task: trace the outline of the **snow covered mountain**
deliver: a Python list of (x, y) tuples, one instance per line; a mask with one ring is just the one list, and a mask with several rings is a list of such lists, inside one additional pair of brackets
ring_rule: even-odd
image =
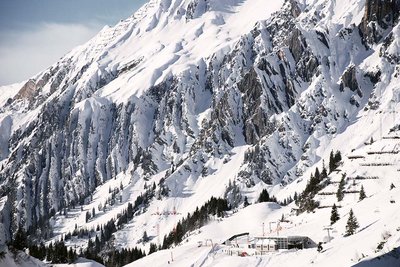
[[(187, 244), (175, 248), (181, 266), (265, 265), (286, 266), (292, 260), (307, 267), (312, 261), (319, 266), (329, 266), (329, 259), (342, 256), (339, 266), (350, 266), (365, 258), (382, 255), (384, 249), (375, 250), (385, 230), (384, 246), (387, 250), (400, 246), (399, 222), (400, 209), (389, 202), (399, 203), (400, 118), (399, 53), (400, 49), (399, 0), (278, 0), (151, 0), (134, 15), (112, 27), (106, 27), (90, 41), (67, 54), (51, 67), (24, 83), (0, 88), (0, 181), (2, 228), (0, 242), (9, 241), (21, 226), (33, 242), (64, 239), (69, 247), (86, 249), (89, 238), (102, 235), (99, 227), (111, 223), (115, 226), (102, 252), (116, 248), (137, 247), (149, 251), (150, 243), (162, 245), (164, 236), (175, 230), (178, 222), (214, 197), (224, 197), (232, 210), (238, 209), (237, 213), (203, 227), (200, 234), (186, 232)], [(259, 234), (262, 223), (280, 219), (283, 213), (290, 223), (284, 231), (288, 234), (308, 235), (315, 241), (322, 240), (326, 232), (323, 228), (329, 223), (329, 208), (336, 202), (342, 216), (328, 251), (318, 256), (309, 250), (298, 252), (299, 257), (284, 253), (263, 258), (233, 259), (222, 254), (222, 250), (196, 249), (198, 241), (209, 239), (221, 241), (240, 231)], [(328, 162), (330, 153), (339, 150), (342, 155), (341, 167), (320, 182), (325, 186), (311, 198), (320, 206), (311, 213), (304, 212), (297, 215), (290, 210), (298, 208), (294, 202), (283, 208), (275, 204), (258, 204), (243, 208), (245, 200), (253, 204), (265, 188), (282, 203), (303, 192), (311, 174)], [(350, 207), (358, 217), (362, 231), (351, 237), (342, 237)], [(163, 250), (136, 262), (132, 266), (155, 265), (155, 259), (162, 258), (161, 267), (167, 260), (170, 251)], [(346, 177), (346, 197), (338, 202), (335, 195), (341, 177)], [(362, 184), (369, 197), (361, 202), (350, 194), (359, 191)]]

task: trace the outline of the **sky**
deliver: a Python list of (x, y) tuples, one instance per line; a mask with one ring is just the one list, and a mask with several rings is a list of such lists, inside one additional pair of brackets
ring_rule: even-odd
[(0, 0), (0, 86), (24, 81), (50, 66), (73, 48), (86, 42), (106, 25), (114, 25), (120, 20), (129, 17), (148, 0), (21, 0)]

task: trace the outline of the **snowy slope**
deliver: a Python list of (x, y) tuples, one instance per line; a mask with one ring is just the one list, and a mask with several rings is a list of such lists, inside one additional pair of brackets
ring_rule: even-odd
[(5, 267), (42, 267), (47, 266), (47, 265), (37, 259), (34, 258), (24, 253), (25, 252), (18, 251), (15, 253), (8, 250), (6, 250), (6, 254), (5, 254), (4, 258), (0, 259), (0, 266)]
[(94, 261), (83, 258), (79, 258), (72, 264), (55, 264), (51, 266), (60, 267), (72, 266), (75, 267), (101, 267), (105, 266)]
[[(384, 139), (375, 141), (372, 149), (370, 144), (352, 152), (358, 155), (367, 155), (361, 162), (387, 162), (394, 165), (379, 167), (360, 167), (360, 159), (353, 160), (345, 159), (340, 172), (331, 174), (330, 178), (334, 181), (344, 173), (348, 174), (346, 189), (359, 189), (362, 184), (367, 194), (367, 198), (358, 202), (358, 194), (346, 194), (344, 200), (340, 202), (339, 214), (341, 218), (330, 230), (331, 241), (327, 242), (329, 240), (325, 228), (330, 225), (330, 208), (317, 209), (314, 213), (297, 215), (293, 212), (294, 204), (284, 207), (274, 204), (263, 203), (251, 205), (228, 218), (210, 224), (200, 229), (199, 233), (190, 236), (182, 245), (169, 250), (157, 252), (128, 266), (145, 266), (149, 264), (156, 266), (165, 266), (166, 262), (171, 261), (171, 252), (174, 260), (172, 266), (287, 266), (295, 263), (300, 266), (353, 266), (396, 266), (400, 264), (398, 248), (400, 244), (400, 212), (397, 204), (400, 200), (398, 187), (390, 190), (390, 184), (399, 180), (392, 178), (398, 176), (399, 142), (394, 139)], [(283, 214), (286, 222), (281, 223), (279, 236), (304, 235), (316, 242), (324, 242), (324, 253), (318, 253), (316, 249), (294, 250), (275, 252), (268, 255), (247, 257), (231, 256), (224, 252), (228, 247), (221, 245), (225, 240), (238, 233), (249, 232), (251, 237), (262, 236), (263, 223), (265, 224), (267, 235), (277, 236), (274, 223), (272, 233), (267, 229), (270, 222), (278, 222)], [(348, 237), (344, 236), (349, 209), (352, 208), (358, 220), (360, 227), (356, 234)], [(396, 156), (367, 156), (370, 151), (396, 151)], [(318, 197), (324, 205), (332, 205), (337, 202), (336, 195)], [(379, 175), (379, 179), (363, 180), (356, 180), (354, 185), (352, 177), (356, 174), (364, 177)], [(210, 246), (197, 248), (200, 240), (204, 245), (207, 239), (211, 239), (214, 244), (218, 244), (213, 250)], [(332, 191), (336, 193), (337, 185), (333, 184), (325, 188), (322, 192)], [(298, 190), (298, 186), (291, 185), (287, 188)], [(383, 248), (377, 249), (380, 242), (384, 242)]]

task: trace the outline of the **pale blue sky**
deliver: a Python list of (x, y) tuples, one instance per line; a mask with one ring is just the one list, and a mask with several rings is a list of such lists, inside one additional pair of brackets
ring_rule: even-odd
[(92, 37), (105, 25), (114, 25), (120, 20), (128, 17), (148, 0), (21, 0), (0, 0), (0, 85), (9, 84), (25, 80), (41, 71), (55, 62), (74, 47), (84, 43)]

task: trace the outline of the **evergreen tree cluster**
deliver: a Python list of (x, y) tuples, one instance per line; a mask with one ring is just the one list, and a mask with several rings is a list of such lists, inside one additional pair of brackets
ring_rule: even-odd
[(160, 189), (158, 193), (157, 199), (160, 200), (164, 197), (168, 197), (169, 195), (169, 191), (170, 191), (168, 187), (165, 183), (165, 178), (161, 178), (163, 179), (160, 179), (159, 185)]
[(93, 241), (89, 237), (88, 246), (85, 254), (88, 258), (93, 259), (98, 255), (103, 249), (111, 238), (113, 233), (117, 231), (116, 225), (114, 219), (110, 219), (107, 223), (100, 227), (100, 234), (95, 236), (95, 240)]
[(136, 212), (137, 212), (141, 209), (146, 209), (150, 203), (151, 199), (155, 196), (155, 192), (156, 186), (154, 183), (153, 186), (147, 189), (144, 194), (139, 195), (135, 201), (133, 205), (129, 202), (126, 210), (125, 210), (121, 213), (117, 215), (118, 220), (116, 225), (120, 228), (131, 220)]
[(105, 265), (108, 266), (113, 266), (118, 267), (126, 265), (137, 260), (146, 256), (146, 254), (141, 250), (136, 247), (132, 249), (128, 249), (116, 250), (110, 253), (109, 252), (108, 259)]
[(321, 190), (325, 187), (327, 183), (323, 183), (324, 180), (328, 178), (327, 170), (326, 169), (324, 165), (321, 173), (318, 168), (316, 168), (315, 173), (311, 175), (310, 179), (307, 184), (305, 189), (304, 190), (299, 196), (295, 197), (295, 202), (296, 204), (299, 208), (299, 212), (303, 212), (305, 211), (310, 212), (312, 211), (319, 206), (318, 202), (314, 200), (314, 196)]
[(267, 189), (263, 189), (260, 194), (257, 201), (258, 203), (267, 202), (277, 202), (275, 197), (270, 197), (268, 192)]
[[(281, 205), (282, 206), (286, 206), (293, 202), (294, 200), (292, 196), (290, 196), (286, 198), (282, 201), (278, 203)], [(297, 200), (297, 195), (296, 198)]]
[[(88, 247), (85, 253), (86, 257), (101, 263), (105, 263), (112, 262), (111, 266), (122, 266), (128, 261), (135, 260), (144, 256), (144, 252), (136, 248), (112, 252), (107, 251), (107, 246), (114, 233), (125, 224), (129, 222), (134, 216), (134, 214), (147, 208), (151, 200), (155, 195), (156, 186), (155, 183), (147, 189), (144, 194), (138, 196), (134, 203), (128, 203), (127, 209), (117, 215), (117, 223), (113, 218), (102, 226), (97, 226), (96, 230), (93, 228), (89, 230), (85, 228), (78, 229), (76, 224), (73, 233), (69, 232), (64, 235), (64, 240), (70, 240), (74, 236), (81, 238), (89, 238)], [(69, 251), (62, 240), (52, 243), (47, 247), (43, 243), (37, 244), (28, 244), (27, 234), (22, 227), (19, 227), (10, 244), (14, 249), (21, 250), (29, 248), (30, 254), (36, 258), (54, 263), (70, 263), (76, 259), (76, 252), (70, 248)], [(55, 210), (51, 209), (47, 217), (40, 218), (39, 223), (42, 222), (44, 227), (39, 234), (37, 224), (35, 224), (29, 228), (30, 239), (33, 239), (33, 234), (45, 239), (51, 238), (51, 228), (45, 223), (48, 218), (55, 215)], [(113, 189), (108, 189), (111, 196), (103, 205), (99, 203), (98, 210), (104, 211), (107, 205), (113, 205), (117, 197), (123, 189), (123, 185), (121, 184)], [(92, 210), (86, 212), (86, 222), (97, 215), (93, 207)], [(79, 205), (84, 205), (88, 196), (93, 197), (88, 195), (79, 197)], [(75, 209), (76, 201), (71, 201), (70, 205)], [(91, 235), (95, 235), (94, 240), (90, 239)], [(65, 204), (63, 208), (65, 214), (66, 212)], [(81, 206), (81, 211), (83, 211), (83, 206)], [(157, 250), (152, 247), (153, 251)]]
[(267, 189), (264, 188), (261, 192), (259, 196), (258, 197), (257, 202), (260, 203), (265, 202), (269, 202), (271, 201), (271, 197), (270, 199)]
[[(123, 189), (123, 187), (122, 182), (119, 187), (114, 187), (114, 189), (111, 189), (111, 187), (109, 187), (109, 194), (111, 194), (112, 195), (108, 197), (106, 202), (105, 202), (103, 206), (103, 210), (104, 212), (107, 205), (107, 204), (111, 206), (112, 206), (117, 202), (118, 198), (121, 203), (122, 198), (121, 200), (122, 195), (120, 193)], [(93, 216), (94, 218), (94, 215)]]
[[(282, 206), (286, 206), (296, 200), (297, 200), (297, 193), (294, 194), (294, 197), (290, 196), (286, 198), (282, 201), (277, 201), (276, 197), (272, 196), (269, 196), (267, 189), (263, 189), (260, 194), (257, 200), (257, 203), (268, 202), (273, 202), (277, 203)], [(246, 201), (244, 202), (246, 203)], [(248, 205), (244, 205), (246, 206)]]
[(26, 248), (27, 248), (28, 243), (27, 240), (27, 235), (23, 227), (20, 225), (16, 233), (15, 233), (13, 241), (11, 243), (12, 247), (18, 250), (22, 250)]
[(199, 210), (198, 206), (193, 214), (189, 214), (181, 221), (179, 221), (174, 230), (164, 237), (162, 248), (163, 249), (171, 248), (170, 247), (175, 244), (176, 245), (180, 243), (183, 239), (186, 233), (193, 231), (207, 224), (210, 219), (211, 215), (219, 217), (224, 217), (225, 211), (231, 210), (226, 199), (212, 197), (208, 202), (203, 205)]
[(63, 241), (58, 241), (54, 243), (50, 243), (47, 248), (42, 241), (39, 245), (35, 244), (29, 244), (26, 233), (23, 227), (21, 225), (15, 234), (13, 239), (10, 244), (13, 249), (19, 250), (23, 250), (28, 247), (30, 256), (32, 256), (41, 260), (46, 260), (52, 263), (71, 263), (76, 260), (77, 256), (74, 250), (71, 248), (68, 250)]
[[(30, 237), (37, 237), (41, 238), (46, 239), (53, 237), (52, 227), (50, 226), (49, 221), (50, 218), (56, 215), (56, 209), (53, 207), (44, 210), (44, 214), (40, 215), (38, 218), (34, 216), (32, 219), (31, 224), (28, 228), (26, 233)], [(89, 201), (93, 199), (93, 195), (89, 192), (85, 192), (85, 193), (75, 197), (77, 199), (65, 200), (59, 200), (57, 212), (61, 215), (67, 215), (71, 208), (75, 209), (77, 205), (83, 205)], [(48, 202), (47, 192), (44, 192), (44, 198)], [(45, 204), (49, 207), (51, 205), (48, 203)]]
[(90, 237), (91, 233), (94, 233), (94, 229), (93, 228), (89, 231), (87, 228), (83, 228), (77, 229), (77, 227), (75, 224), (75, 228), (73, 232), (69, 232), (64, 235), (64, 239), (65, 241), (69, 240), (74, 236), (78, 238), (85, 238)]
[(47, 248), (42, 242), (38, 245), (29, 245), (29, 254), (34, 257), (40, 260), (46, 260), (54, 264), (65, 263), (72, 263), (77, 259), (77, 255), (75, 251), (71, 248), (68, 249), (65, 245), (63, 241), (57, 241), (53, 244), (51, 242)]
[(118, 220), (117, 224), (119, 228), (120, 227), (125, 224), (127, 223), (133, 218), (134, 214), (134, 209), (132, 203), (129, 202), (126, 210), (125, 210), (118, 216)]
[(158, 249), (158, 248), (156, 244), (152, 243), (150, 243), (149, 255), (159, 250)]
[[(92, 259), (100, 263), (106, 263), (110, 266), (122, 266), (142, 257), (146, 254), (137, 248), (131, 249), (125, 249), (118, 251), (106, 252), (107, 244), (117, 230), (117, 227), (120, 228), (131, 220), (136, 212), (146, 208), (155, 194), (155, 184), (147, 189), (145, 193), (137, 197), (134, 204), (128, 203), (127, 209), (117, 215), (117, 222), (112, 218), (105, 224), (94, 229), (89, 230), (85, 228), (78, 229), (76, 224), (73, 233), (69, 232), (64, 235), (64, 240), (69, 240), (74, 236), (81, 238), (89, 238), (87, 250), (85, 252), (85, 257)], [(76, 258), (76, 253), (72, 249), (68, 250), (63, 241), (59, 241), (46, 247), (41, 242), (38, 246), (34, 244), (29, 246), (29, 250), (31, 255), (39, 259), (48, 261), (54, 263), (72, 263)], [(14, 248), (21, 250), (28, 247), (26, 234), (21, 226), (16, 233), (12, 244)], [(92, 211), (86, 213), (86, 219), (88, 220), (96, 215), (93, 208)], [(117, 187), (114, 191), (116, 196), (119, 191)], [(95, 235), (94, 241), (89, 237)]]
[(49, 252), (47, 247), (45, 246), (43, 242), (42, 242), (38, 245), (33, 245), (29, 246), (29, 253), (31, 256), (43, 261), (44, 260), (46, 259), (46, 256), (51, 254), (53, 254)]
[(50, 227), (49, 220), (50, 217), (48, 216), (40, 216), (36, 223), (35, 221), (32, 221), (32, 224), (28, 227), (27, 234), (29, 236), (33, 235), (42, 237), (45, 239), (47, 239), (53, 236), (52, 228)]
[[(142, 209), (145, 209), (150, 203), (151, 199), (155, 196), (155, 191), (156, 187), (155, 184), (151, 187), (147, 188), (144, 194), (139, 195), (133, 204), (129, 202), (127, 208), (121, 213), (117, 214), (117, 222), (113, 219), (109, 220), (106, 224), (96, 229), (100, 233), (95, 237), (94, 241), (89, 238), (88, 246), (85, 255), (87, 258), (92, 259), (98, 262), (123, 262), (125, 259), (117, 259), (120, 257), (131, 259), (137, 259), (144, 256), (146, 254), (140, 250), (140, 254), (137, 249), (129, 250), (122, 250), (118, 252), (114, 251), (109, 253), (104, 256), (104, 259), (99, 257), (102, 252), (106, 251), (107, 244), (112, 237), (113, 233), (117, 232), (117, 226), (119, 230), (134, 217), (134, 214)], [(109, 265), (112, 266), (121, 266), (119, 265)], [(113, 257), (118, 257), (114, 260)]]
[(71, 248), (68, 250), (63, 241), (58, 241), (54, 243), (54, 245), (50, 243), (46, 251), (46, 260), (53, 263), (71, 263), (76, 260), (77, 256), (75, 252)]
[(107, 223), (100, 227), (100, 234), (95, 236), (94, 241), (93, 240), (89, 238), (87, 248), (85, 252), (85, 257), (99, 262), (104, 262), (102, 258), (101, 261), (100, 261), (99, 256), (103, 250), (105, 250), (107, 243), (111, 238), (113, 233), (117, 231), (116, 225), (114, 219), (110, 219)]

